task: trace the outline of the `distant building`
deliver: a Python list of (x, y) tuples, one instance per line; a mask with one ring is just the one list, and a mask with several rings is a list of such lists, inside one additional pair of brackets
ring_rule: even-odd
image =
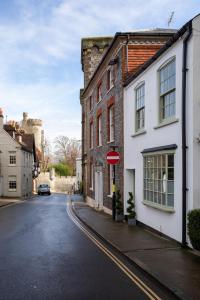
[(25, 130), (25, 132), (30, 134), (34, 134), (35, 140), (35, 145), (37, 149), (38, 149), (41, 153), (43, 149), (44, 137), (44, 132), (42, 128), (42, 121), (43, 120), (39, 119), (28, 118), (28, 114), (29, 113), (25, 112), (23, 114), (23, 119), (21, 122), (21, 129)]
[(32, 190), (33, 178), (37, 176), (36, 172), (38, 163), (37, 162), (36, 151), (35, 144), (34, 135), (25, 133), (25, 131), (21, 130), (18, 124), (4, 124), (3, 119), (3, 113), (0, 108), (0, 196), (5, 197), (15, 197), (19, 198), (31, 196)]

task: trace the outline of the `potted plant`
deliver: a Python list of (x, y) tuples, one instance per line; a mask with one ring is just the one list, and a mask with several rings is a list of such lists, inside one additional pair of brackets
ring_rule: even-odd
[(121, 195), (119, 190), (116, 191), (116, 195), (115, 210), (116, 208), (115, 220), (119, 222), (124, 220), (123, 209), (123, 205), (120, 199), (121, 199)]
[(136, 219), (135, 204), (133, 194), (132, 192), (129, 192), (129, 198), (127, 202), (129, 206), (128, 206), (127, 210), (128, 214), (128, 225), (136, 225)]
[(188, 214), (188, 234), (190, 239), (191, 245), (192, 243), (193, 248), (200, 251), (200, 209), (193, 209), (195, 210), (191, 210)]

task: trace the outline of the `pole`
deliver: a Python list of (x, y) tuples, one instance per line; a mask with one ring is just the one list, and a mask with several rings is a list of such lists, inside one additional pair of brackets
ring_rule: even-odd
[[(115, 220), (116, 210), (116, 194), (115, 179), (115, 165), (113, 165), (113, 188), (112, 203), (112, 216), (113, 220)], [(112, 146), (113, 151), (115, 151), (115, 148), (117, 148), (117, 146)]]
[(115, 184), (115, 165), (113, 165), (113, 188), (112, 203), (112, 216), (113, 220), (115, 220), (116, 208), (116, 199)]

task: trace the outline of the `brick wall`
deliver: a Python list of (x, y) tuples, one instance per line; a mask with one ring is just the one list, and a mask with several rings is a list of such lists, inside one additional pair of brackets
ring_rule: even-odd
[[(108, 86), (107, 82), (108, 76), (107, 72), (110, 56), (105, 64), (101, 68), (101, 76), (98, 72), (88, 86), (87, 91), (82, 100), (82, 110), (84, 113), (84, 124), (83, 143), (84, 147), (83, 160), (86, 167), (87, 173), (84, 174), (84, 180), (86, 195), (93, 199), (95, 198), (95, 191), (90, 189), (90, 163), (93, 162), (94, 169), (93, 176), (93, 182), (95, 179), (95, 171), (103, 171), (103, 203), (105, 207), (112, 209), (112, 201), (111, 197), (108, 197), (109, 192), (108, 175), (108, 166), (106, 160), (106, 153), (111, 150), (111, 146), (115, 145), (120, 153), (120, 163), (116, 167), (116, 186), (120, 191), (123, 200), (123, 192), (124, 180), (123, 171), (124, 167), (123, 163), (124, 155), (123, 146), (124, 142), (123, 131), (123, 121), (124, 117), (123, 112), (123, 82), (127, 75), (136, 71), (140, 65), (144, 63), (149, 58), (159, 49), (167, 38), (160, 37), (153, 40), (148, 37), (142, 37), (143, 40), (138, 41), (133, 37), (128, 46), (126, 46), (126, 38), (124, 41), (120, 40), (121, 45), (122, 47), (117, 46), (117, 52), (113, 51), (113, 57), (118, 58), (118, 63), (112, 66), (114, 68), (115, 78), (114, 86), (108, 91)], [(111, 102), (114, 102), (114, 123), (115, 130), (114, 134), (115, 138), (113, 143), (108, 143), (108, 136), (109, 132), (108, 127), (108, 107)], [(100, 112), (101, 113), (102, 119), (102, 146), (97, 147), (97, 118)], [(93, 120), (94, 131), (93, 142), (94, 148), (90, 150), (90, 125), (91, 119)], [(101, 81), (102, 100), (97, 104), (97, 87)], [(93, 109), (90, 111), (90, 98), (91, 94), (93, 99)], [(126, 56), (128, 52), (128, 60)], [(87, 67), (84, 71), (88, 71)]]

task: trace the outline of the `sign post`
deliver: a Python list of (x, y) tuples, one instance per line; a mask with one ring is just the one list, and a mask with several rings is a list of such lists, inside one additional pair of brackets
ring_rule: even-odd
[(117, 146), (113, 146), (113, 151), (108, 152), (107, 155), (107, 163), (113, 165), (113, 180), (112, 193), (113, 191), (112, 198), (112, 216), (113, 220), (115, 220), (116, 208), (116, 195), (115, 178), (115, 164), (117, 164), (118, 163), (120, 159), (120, 155), (119, 152), (114, 151), (116, 147)]

